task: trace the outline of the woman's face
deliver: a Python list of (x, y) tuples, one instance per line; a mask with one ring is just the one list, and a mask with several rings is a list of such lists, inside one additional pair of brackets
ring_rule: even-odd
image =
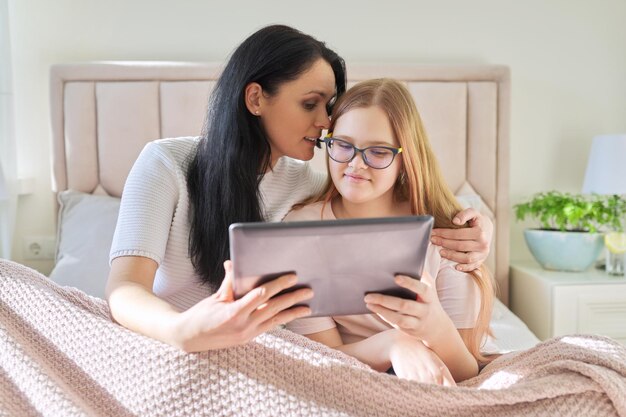
[(326, 109), (326, 104), (335, 96), (335, 78), (331, 67), (324, 59), (319, 59), (305, 72), (296, 80), (283, 83), (274, 96), (263, 95), (259, 109), (261, 122), (270, 141), (272, 166), (282, 155), (301, 160), (309, 160), (313, 158), (316, 141), (306, 138), (320, 138), (322, 130), (329, 128), (329, 119)]
[[(385, 205), (393, 201), (394, 186), (401, 171), (402, 165), (401, 157), (396, 156), (389, 167), (382, 169), (375, 169), (367, 166), (363, 160), (362, 153), (358, 152), (352, 162), (339, 163), (329, 158), (329, 168), (331, 177), (344, 202), (356, 204), (379, 202)], [(336, 122), (332, 137), (344, 140), (361, 149), (372, 146), (382, 146), (398, 148), (399, 144), (393, 133), (391, 125), (385, 112), (378, 105), (365, 108), (355, 108), (342, 115)]]

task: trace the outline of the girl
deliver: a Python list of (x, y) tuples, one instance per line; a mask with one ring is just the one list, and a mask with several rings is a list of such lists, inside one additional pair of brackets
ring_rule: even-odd
[[(330, 178), (325, 190), (309, 204), (296, 209), (286, 216), (285, 221), (398, 216), (430, 214), (435, 218), (435, 227), (454, 228), (452, 218), (459, 209), (459, 205), (443, 180), (411, 95), (401, 83), (387, 78), (363, 82), (350, 89), (339, 101), (333, 111), (329, 133), (324, 140), (327, 147)], [(427, 347), (443, 361), (456, 381), (465, 380), (478, 374), (478, 362), (486, 359), (480, 354), (480, 345), (487, 333), (493, 298), (493, 290), (490, 278), (484, 269), (467, 274), (456, 269), (454, 263), (441, 257), (432, 244), (428, 251), (424, 272), (421, 281), (398, 275), (396, 283), (415, 292), (418, 298), (414, 301), (372, 293), (365, 297), (366, 306), (375, 314), (301, 319), (291, 322), (287, 327), (310, 338), (350, 354), (382, 371), (391, 365), (399, 376), (424, 380), (418, 359)]]
[[(293, 204), (322, 190), (325, 176), (314, 173), (304, 161), (312, 159), (317, 137), (329, 126), (328, 113), (334, 102), (345, 90), (345, 72), (343, 60), (323, 43), (290, 27), (270, 26), (255, 32), (234, 51), (213, 91), (202, 137), (164, 139), (147, 144), (127, 178), (110, 256), (111, 268), (107, 288), (107, 297), (113, 318), (125, 327), (188, 351), (201, 351), (243, 344), (274, 326), (308, 314), (308, 307), (293, 307), (312, 296), (311, 290), (301, 290), (272, 298), (281, 291), (294, 285), (297, 277), (286, 275), (268, 283), (237, 301), (233, 299), (230, 279), (224, 279), (224, 263), (228, 256), (228, 226), (236, 221), (282, 220)], [(460, 251), (472, 251), (483, 261), (487, 255), (490, 232), (491, 224), (471, 209), (457, 215), (460, 223), (475, 222), (472, 240), (453, 234), (448, 245)], [(451, 256), (467, 259), (465, 254), (453, 250)]]

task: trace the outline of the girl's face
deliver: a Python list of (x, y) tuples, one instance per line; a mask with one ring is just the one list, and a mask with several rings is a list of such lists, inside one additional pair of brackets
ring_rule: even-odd
[(261, 122), (270, 141), (272, 165), (282, 156), (286, 156), (300, 160), (309, 160), (313, 158), (316, 142), (314, 138), (320, 138), (322, 130), (329, 128), (329, 118), (325, 107), (335, 94), (335, 78), (331, 67), (324, 59), (319, 59), (305, 72), (296, 80), (283, 83), (276, 94), (270, 97), (265, 95), (261, 98), (260, 113)]
[[(377, 202), (387, 205), (393, 202), (393, 196), (394, 186), (402, 168), (401, 156), (396, 155), (391, 165), (383, 169), (375, 169), (366, 165), (360, 152), (359, 151), (351, 162), (339, 163), (329, 158), (329, 168), (331, 177), (338, 191), (341, 195), (345, 203), (359, 204), (364, 203)], [(336, 121), (332, 136), (344, 140), (361, 149), (372, 146), (383, 146), (398, 148), (399, 144), (393, 133), (391, 125), (385, 112), (378, 105), (365, 108), (355, 108), (344, 114)]]

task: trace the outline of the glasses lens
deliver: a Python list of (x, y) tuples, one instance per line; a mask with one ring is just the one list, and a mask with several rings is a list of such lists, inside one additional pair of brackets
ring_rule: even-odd
[(366, 161), (371, 167), (380, 169), (388, 167), (392, 162), (394, 158), (394, 153), (389, 149), (381, 147), (372, 147), (365, 150), (365, 157)]
[(349, 143), (342, 140), (336, 139), (331, 138), (328, 144), (328, 148), (329, 154), (334, 161), (341, 162), (347, 162), (351, 160), (354, 156), (355, 150), (354, 146)]

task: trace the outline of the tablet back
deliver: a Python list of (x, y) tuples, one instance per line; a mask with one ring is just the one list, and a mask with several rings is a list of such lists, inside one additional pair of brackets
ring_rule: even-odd
[(230, 226), (230, 253), (233, 264), (235, 297), (239, 298), (252, 289), (287, 272), (294, 272), (299, 276), (296, 288), (311, 287), (316, 295), (306, 303), (312, 308), (312, 316), (345, 315), (371, 313), (366, 307), (363, 298), (366, 293), (377, 292), (412, 299), (416, 295), (394, 284), (394, 275), (403, 274), (417, 278), (421, 277), (433, 222), (432, 216), (403, 217), (275, 223), (237, 223)]

